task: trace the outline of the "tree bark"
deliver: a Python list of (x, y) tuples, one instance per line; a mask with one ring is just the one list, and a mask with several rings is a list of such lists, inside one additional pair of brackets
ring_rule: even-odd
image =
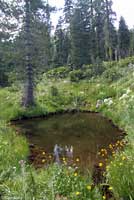
[(31, 16), (30, 5), (30, 0), (25, 0), (25, 50), (26, 56), (25, 54), (26, 68), (26, 76), (25, 89), (24, 96), (22, 101), (22, 105), (25, 107), (33, 106), (34, 104), (34, 77), (33, 73), (32, 58), (31, 54), (32, 46), (31, 30), (30, 25)]

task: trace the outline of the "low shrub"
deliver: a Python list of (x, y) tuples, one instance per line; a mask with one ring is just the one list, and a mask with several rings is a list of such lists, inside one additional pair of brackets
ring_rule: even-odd
[(72, 82), (77, 82), (85, 78), (83, 71), (80, 69), (78, 70), (74, 70), (69, 73), (70, 79)]
[(57, 67), (59, 68), (55, 68), (51, 70), (46, 73), (47, 78), (56, 78), (54, 79), (61, 78), (66, 78), (68, 75), (70, 70), (69, 67)]
[(122, 74), (121, 74), (119, 69), (114, 67), (115, 68), (110, 68), (103, 72), (103, 73), (102, 77), (109, 82), (111, 82), (116, 81), (122, 77)]

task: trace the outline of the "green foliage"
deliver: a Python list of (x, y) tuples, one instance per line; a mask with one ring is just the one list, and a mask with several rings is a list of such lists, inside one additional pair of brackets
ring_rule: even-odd
[(33, 169), (25, 164), (21, 165), (21, 170), (20, 176), (15, 177), (12, 179), (5, 182), (5, 187), (1, 187), (0, 189), (2, 190), (3, 194), (3, 200), (16, 198), (21, 199), (42, 199), (53, 200), (59, 198), (68, 198), (72, 200), (80, 198), (83, 200), (87, 200), (89, 198), (92, 200), (96, 199), (101, 200), (102, 200), (102, 197), (99, 192), (97, 188), (95, 187), (92, 188), (92, 183), (90, 178), (89, 177), (85, 178), (80, 175), (75, 176), (76, 173), (75, 173), (73, 169), (67, 169), (66, 167), (54, 165), (53, 166), (49, 166), (46, 170), (43, 171), (43, 170), (38, 173)]
[(122, 75), (118, 69), (119, 68), (117, 68), (113, 67), (115, 68), (110, 68), (108, 69), (104, 72), (102, 77), (108, 81), (109, 82), (111, 82), (116, 81), (122, 77)]
[(70, 76), (70, 80), (73, 82), (78, 82), (79, 80), (84, 79), (84, 75), (83, 71), (79, 69), (80, 70), (75, 70), (70, 72), (69, 74)]
[(134, 192), (133, 188), (134, 182), (134, 161), (134, 146), (130, 146), (125, 149), (125, 152), (117, 154), (116, 157), (107, 168), (107, 178), (110, 184), (113, 188), (113, 191), (116, 196), (117, 200), (121, 198), (130, 200), (134, 199)]
[(26, 160), (27, 155), (28, 157), (28, 152), (29, 152), (27, 144), (26, 139), (21, 136), (17, 135), (14, 131), (5, 124), (5, 122), (0, 120), (0, 158), (1, 162), (0, 169), (0, 181), (1, 183), (8, 179), (12, 177), (15, 171), (17, 172), (19, 168), (19, 161), (22, 160)]
[(50, 91), (52, 96), (55, 97), (53, 96), (58, 96), (59, 94), (57, 87), (53, 86), (51, 86), (51, 91)]
[(119, 24), (119, 41), (120, 57), (123, 58), (124, 58), (129, 55), (130, 38), (130, 33), (125, 21), (125, 19), (121, 16)]
[(69, 71), (70, 71), (68, 67), (59, 67), (54, 69), (53, 69), (47, 72), (46, 75), (48, 78), (56, 78), (54, 79), (62, 78), (66, 78), (68, 75)]
[[(92, 73), (92, 65), (84, 66), (80, 69), (80, 73), (84, 74), (85, 78), (76, 82), (70, 82), (67, 75), (66, 79), (60, 78), (56, 81), (54, 76), (48, 80), (45, 75), (42, 81), (38, 84), (36, 92), (36, 106), (28, 109), (22, 109), (19, 104), (21, 97), (21, 90), (15, 86), (8, 88), (0, 89), (0, 151), (1, 166), (0, 167), (0, 192), (4, 200), (13, 198), (26, 199), (41, 199), (45, 198), (51, 200), (58, 197), (62, 198), (66, 197), (73, 200), (76, 199), (102, 199), (102, 195), (100, 195), (97, 188), (87, 189), (87, 185), (91, 186), (92, 184), (91, 178), (87, 176), (83, 176), (78, 173), (75, 177), (74, 173), (75, 173), (74, 169), (68, 169), (64, 167), (55, 166), (51, 166), (42, 170), (35, 170), (26, 164), (23, 166), (18, 163), (21, 160), (26, 160), (28, 153), (28, 147), (25, 138), (18, 135), (1, 120), (4, 119), (8, 121), (15, 118), (28, 117), (43, 115), (52, 112), (75, 109), (82, 110), (87, 110), (100, 111), (105, 116), (112, 119), (115, 124), (117, 124), (124, 129), (127, 133), (128, 144), (121, 153), (117, 153), (111, 164), (108, 165), (107, 176), (107, 181), (113, 189), (114, 196), (118, 199), (128, 199), (130, 200), (134, 198), (133, 187), (134, 184), (133, 179), (134, 174), (133, 163), (134, 163), (133, 156), (134, 149), (133, 147), (134, 139), (133, 135), (134, 125), (134, 98), (133, 69), (133, 58), (127, 58), (127, 59), (116, 62), (103, 63), (106, 72), (110, 74), (112, 70), (120, 72), (122, 76), (118, 80), (112, 79), (112, 82), (107, 83), (108, 79), (107, 77), (98, 77), (88, 80), (85, 74), (88, 70)], [(100, 108), (96, 109), (97, 100), (101, 100), (102, 104)], [(112, 104), (106, 104), (108, 98), (112, 99)], [(57, 67), (57, 72), (60, 71)]]

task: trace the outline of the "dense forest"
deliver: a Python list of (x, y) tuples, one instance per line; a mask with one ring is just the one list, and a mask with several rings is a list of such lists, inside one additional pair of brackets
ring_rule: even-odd
[[(6, 86), (17, 80), (21, 80), (24, 83), (31, 85), (29, 90), (32, 91), (33, 85), (42, 73), (49, 69), (61, 66), (71, 67), (73, 69), (80, 69), (87, 64), (100, 65), (96, 73), (101, 73), (102, 69), (100, 63), (103, 61), (109, 61), (118, 60), (133, 55), (134, 49), (134, 29), (129, 29), (123, 17), (120, 18), (118, 30), (115, 26), (116, 14), (112, 8), (112, 0), (79, 0), (74, 2), (73, 0), (65, 0), (63, 11), (63, 15), (59, 19), (53, 35), (52, 32), (53, 28), (51, 20), (51, 13), (56, 13), (56, 8), (50, 6), (48, 3), (41, 0), (31, 1), (1, 1), (0, 4), (1, 17), (0, 42), (0, 86)], [(27, 102), (22, 102), (25, 104), (30, 104)]]

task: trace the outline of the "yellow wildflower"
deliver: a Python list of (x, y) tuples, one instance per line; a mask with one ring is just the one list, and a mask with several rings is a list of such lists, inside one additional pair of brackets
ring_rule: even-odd
[(78, 158), (76, 158), (76, 162), (79, 162), (81, 160)]
[(74, 194), (76, 194), (76, 196), (80, 195), (80, 192), (78, 191)]
[(75, 178), (77, 175), (78, 177), (78, 173), (74, 173)]
[(42, 162), (43, 164), (45, 161), (45, 159), (43, 159)]
[(87, 189), (90, 190), (91, 190), (92, 186), (91, 188), (91, 185), (87, 185)]
[(112, 144), (109, 144), (109, 148), (112, 149), (113, 149), (113, 148)]
[(103, 199), (105, 200), (106, 198), (106, 196), (103, 196)]
[(103, 163), (101, 161), (99, 164), (99, 167), (102, 167), (103, 165)]
[(109, 190), (113, 190), (113, 186), (112, 188), (110, 185)]
[(41, 153), (44, 155), (47, 153), (43, 152)]
[(123, 155), (122, 160), (126, 160), (126, 157), (124, 156)]
[(65, 161), (62, 162), (66, 165), (68, 163)]

